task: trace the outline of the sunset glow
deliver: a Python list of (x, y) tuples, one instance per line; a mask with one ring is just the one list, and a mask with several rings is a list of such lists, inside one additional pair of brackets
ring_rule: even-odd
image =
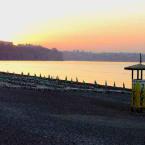
[(16, 44), (21, 43), (26, 43), (39, 44), (45, 46), (49, 48), (55, 47), (62, 50), (71, 50), (78, 49), (82, 50), (101, 51), (127, 51), (132, 52), (136, 51), (141, 50), (145, 52), (145, 0), (121, 0), (123, 1), (115, 0), (60, 0), (62, 1), (54, 0), (0, 0), (1, 3), (0, 8), (0, 15), (1, 19), (0, 26), (0, 40), (12, 41)]

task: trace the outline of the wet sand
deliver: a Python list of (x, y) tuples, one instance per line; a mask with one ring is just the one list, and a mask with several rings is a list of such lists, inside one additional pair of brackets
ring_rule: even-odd
[(82, 91), (42, 91), (30, 90), (7, 88), (0, 88), (0, 144), (5, 145), (145, 145), (145, 114), (133, 114), (129, 112), (129, 100), (130, 96), (129, 94), (113, 93), (101, 93)]

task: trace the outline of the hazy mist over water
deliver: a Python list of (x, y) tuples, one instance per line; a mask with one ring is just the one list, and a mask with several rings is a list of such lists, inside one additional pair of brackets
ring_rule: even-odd
[(54, 77), (59, 76), (60, 79), (65, 79), (66, 75), (69, 80), (71, 79), (76, 80), (76, 76), (80, 82), (81, 81), (85, 80), (85, 82), (95, 83), (94, 82), (95, 79), (99, 84), (105, 84), (105, 81), (107, 81), (109, 85), (113, 85), (115, 80), (116, 86), (122, 86), (123, 82), (125, 83), (126, 87), (130, 88), (131, 86), (131, 72), (129, 71), (124, 70), (124, 66), (125, 67), (136, 63), (132, 62), (98, 62), (78, 61), (0, 61), (0, 69), (1, 71), (5, 71), (19, 73), (23, 72), (24, 74), (28, 74), (28, 72), (32, 75), (37, 74), (38, 76), (40, 75), (48, 77), (48, 75), (50, 75)]

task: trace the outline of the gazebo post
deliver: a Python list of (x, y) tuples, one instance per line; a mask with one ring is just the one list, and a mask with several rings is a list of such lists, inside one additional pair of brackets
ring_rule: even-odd
[(143, 70), (141, 70), (141, 80), (143, 80)]
[(134, 75), (134, 71), (132, 69), (132, 80), (133, 82)]
[(137, 80), (139, 80), (139, 70), (137, 70)]

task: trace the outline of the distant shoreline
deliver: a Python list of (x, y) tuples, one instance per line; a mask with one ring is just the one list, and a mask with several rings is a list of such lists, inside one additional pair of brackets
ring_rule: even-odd
[[(52, 48), (52, 49), (37, 45), (25, 44), (21, 44), (15, 45), (11, 42), (0, 41), (0, 60), (8, 61), (9, 60), (13, 60), (18, 61), (16, 60), (22, 61), (20, 60), (29, 61), (40, 61), (38, 60), (45, 61), (101, 61), (120, 62), (137, 62), (139, 59), (139, 53), (119, 52), (102, 52), (96, 53), (98, 52), (84, 51), (79, 50), (69, 51), (65, 51), (61, 50), (58, 48)], [(142, 61), (145, 62), (145, 55), (143, 52), (142, 57)]]

